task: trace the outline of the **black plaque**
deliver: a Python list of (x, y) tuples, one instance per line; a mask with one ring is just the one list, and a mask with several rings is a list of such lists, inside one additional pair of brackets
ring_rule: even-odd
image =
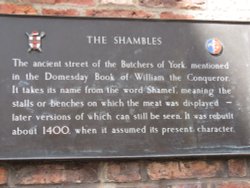
[(1, 121), (0, 132), (0, 159), (59, 159), (82, 158), (128, 158), (151, 157), (190, 156), (223, 155), (250, 155), (250, 107), (249, 103), (250, 85), (250, 23), (239, 23), (174, 21), (64, 18), (38, 17), (1, 16), (0, 45), (0, 117)]

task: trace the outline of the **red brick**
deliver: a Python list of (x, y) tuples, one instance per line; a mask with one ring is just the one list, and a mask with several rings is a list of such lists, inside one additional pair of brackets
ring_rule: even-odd
[(228, 161), (228, 172), (229, 176), (234, 177), (243, 177), (247, 175), (247, 165), (246, 160), (242, 159), (232, 159)]
[(177, 14), (170, 12), (163, 12), (160, 14), (160, 18), (163, 19), (194, 19), (194, 16), (189, 15)]
[(0, 13), (5, 14), (37, 14), (37, 11), (30, 5), (23, 5), (7, 4), (0, 4)]
[(27, 185), (51, 184), (72, 183), (79, 183), (86, 182), (88, 183), (93, 182), (97, 182), (98, 180), (98, 166), (94, 164), (80, 164), (76, 165), (52, 164), (51, 165), (47, 164), (46, 165), (42, 165), (30, 166), (32, 165), (22, 167), (16, 171), (16, 184)]
[(133, 18), (151, 18), (154, 17), (150, 14), (140, 10), (136, 11), (138, 10), (87, 10), (86, 12), (86, 16), (97, 17), (116, 17)]
[(23, 3), (34, 3), (49, 4), (53, 4), (57, 1), (55, 0), (18, 0), (18, 2)]
[(222, 183), (216, 186), (216, 188), (250, 188), (250, 182), (225, 182), (227, 183)]
[(2, 167), (0, 167), (0, 185), (6, 184), (7, 182), (8, 174), (6, 169)]
[(186, 162), (167, 162), (163, 163), (157, 162), (150, 163), (147, 168), (147, 171), (149, 176), (151, 180), (172, 179), (179, 179), (198, 178), (202, 178), (215, 177), (223, 173), (224, 171), (224, 166), (222, 162), (217, 161), (209, 162), (209, 163), (205, 161), (190, 161)]
[(56, 0), (56, 3), (65, 3), (70, 4), (85, 5), (93, 5), (94, 4), (94, 0)]
[(105, 175), (106, 181), (111, 182), (120, 182), (118, 183), (127, 182), (133, 182), (141, 180), (140, 169), (139, 164), (135, 162), (130, 162), (126, 163), (111, 163), (107, 164), (107, 168), (105, 171)]
[(150, 7), (176, 7), (184, 9), (197, 9), (204, 8), (205, 3), (206, 5), (206, 0), (140, 0), (140, 5)]
[(73, 9), (60, 10), (58, 9), (43, 9), (42, 12), (43, 15), (49, 15), (64, 16), (78, 16), (79, 14), (79, 12), (77, 10)]

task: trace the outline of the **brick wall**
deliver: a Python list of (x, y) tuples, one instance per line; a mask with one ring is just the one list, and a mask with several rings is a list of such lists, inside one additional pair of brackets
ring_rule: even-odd
[(245, 21), (250, 20), (250, 4), (249, 0), (0, 0), (0, 13), (9, 14), (29, 14), (48, 15), (81, 16), (114, 17), (144, 18), (180, 19), (218, 20), (238, 20)]
[(51, 161), (15, 162), (1, 162), (0, 173), (0, 187), (10, 187), (55, 188), (67, 187), (72, 188), (155, 188), (250, 188), (249, 159), (244, 158), (230, 159), (219, 159), (209, 158), (207, 159), (157, 160), (107, 161), (67, 161), (55, 162)]
[[(250, 157), (226, 158), (210, 158), (184, 159), (139, 160), (119, 161), (115, 160), (103, 161), (53, 161), (38, 161), (0, 162), (0, 187), (16, 187), (59, 188), (63, 187), (76, 188), (183, 188), (250, 188)], [(138, 18), (185, 19), (212, 20), (223, 20), (246, 21), (250, 20), (250, 0), (0, 0), (0, 13), (5, 14), (15, 14), (73, 16), (121, 17)]]

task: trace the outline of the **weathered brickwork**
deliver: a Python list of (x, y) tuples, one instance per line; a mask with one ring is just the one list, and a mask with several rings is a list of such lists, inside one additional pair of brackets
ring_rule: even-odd
[(64, 162), (66, 163), (48, 164), (35, 164), (37, 163), (26, 165), (20, 165), (14, 166), (15, 170), (15, 183), (18, 185), (34, 185), (47, 184), (45, 185), (52, 184), (59, 184), (70, 183), (74, 184), (85, 183), (93, 183), (98, 182), (98, 163), (74, 163)]
[[(0, 187), (51, 188), (61, 187), (78, 188), (250, 188), (250, 157), (229, 158), (231, 159), (209, 157), (205, 159), (194, 159), (190, 160), (186, 159), (161, 159), (120, 161), (116, 160), (103, 161), (63, 161), (59, 162), (47, 161), (37, 161), (29, 162), (25, 161), (13, 162), (0, 162)], [(219, 20), (242, 21), (250, 21), (250, 0), (0, 0), (0, 14), (52, 15), (59, 16), (101, 17), (132, 18), (152, 19)]]
[(232, 159), (228, 161), (228, 172), (230, 177), (243, 177), (247, 175), (247, 169), (246, 160), (242, 159)]
[(107, 182), (117, 182), (121, 183), (128, 182), (134, 182), (139, 181), (141, 180), (140, 169), (139, 164), (135, 162), (131, 162), (133, 163), (109, 163), (107, 164), (107, 168), (105, 171), (105, 178)]
[(188, 160), (187, 159), (181, 160), (156, 160), (110, 161), (94, 161), (90, 162), (84, 161), (67, 161), (55, 162), (51, 161), (45, 162), (38, 161), (28, 162), (1, 162), (0, 173), (0, 187), (36, 187), (43, 188), (55, 185), (66, 185), (66, 187), (83, 188), (140, 188), (250, 188), (250, 169), (248, 164), (250, 160), (246, 158), (228, 159), (217, 159), (209, 158), (205, 160), (196, 159)]
[(0, 13), (5, 14), (53, 15), (58, 16), (80, 16), (113, 17), (139, 18), (148, 19), (152, 18), (169, 19), (183, 19), (206, 20), (215, 20), (246, 21), (250, 21), (250, 4), (249, 0), (0, 0)]
[(184, 179), (201, 178), (218, 177), (224, 174), (224, 170), (225, 168), (222, 162), (218, 161), (212, 161), (208, 162), (204, 161), (183, 161), (179, 162), (167, 162), (163, 163), (157, 162), (150, 163), (147, 168), (148, 176), (149, 174), (150, 179), (154, 180), (169, 179), (169, 180), (174, 179)]
[(6, 168), (2, 167), (0, 167), (0, 185), (6, 184), (7, 183), (8, 173)]

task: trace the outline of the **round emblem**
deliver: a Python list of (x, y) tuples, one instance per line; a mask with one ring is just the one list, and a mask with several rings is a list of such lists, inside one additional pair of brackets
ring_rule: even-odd
[(208, 51), (211, 55), (219, 55), (221, 54), (223, 50), (223, 46), (221, 42), (218, 38), (214, 38), (207, 40), (206, 45), (206, 47)]

